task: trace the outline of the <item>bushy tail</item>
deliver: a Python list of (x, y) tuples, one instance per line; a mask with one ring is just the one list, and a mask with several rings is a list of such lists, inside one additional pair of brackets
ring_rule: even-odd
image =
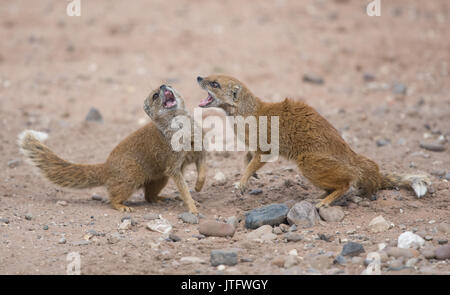
[(89, 165), (77, 164), (71, 163), (60, 158), (41, 142), (45, 140), (49, 136), (45, 133), (30, 130), (26, 130), (21, 133), (18, 138), (18, 142), (21, 151), (31, 162), (34, 166), (40, 169), (44, 176), (54, 183), (64, 187), (77, 188), (89, 188), (103, 185), (106, 180), (106, 173), (104, 164)]
[(380, 189), (388, 189), (396, 187), (404, 187), (413, 189), (417, 197), (420, 198), (426, 194), (431, 183), (430, 179), (425, 175), (395, 174), (397, 173), (381, 173), (381, 185)]

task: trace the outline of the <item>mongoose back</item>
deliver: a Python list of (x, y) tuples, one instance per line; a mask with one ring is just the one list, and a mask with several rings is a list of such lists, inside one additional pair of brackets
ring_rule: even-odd
[(133, 211), (130, 207), (123, 204), (137, 189), (144, 188), (145, 198), (148, 202), (154, 202), (163, 198), (158, 196), (160, 192), (166, 185), (171, 176), (179, 190), (182, 198), (191, 213), (197, 213), (196, 207), (183, 176), (184, 167), (188, 164), (195, 163), (197, 168), (197, 174), (196, 191), (200, 191), (204, 184), (206, 173), (205, 155), (204, 151), (174, 151), (171, 146), (171, 136), (176, 130), (170, 126), (171, 120), (180, 114), (192, 118), (185, 109), (183, 99), (174, 88), (164, 85), (157, 89), (153, 90), (144, 102), (144, 109), (153, 121), (128, 136), (113, 149), (105, 163), (89, 165), (85, 164), (74, 164), (62, 159), (41, 142), (46, 137), (43, 133), (29, 130), (22, 132), (19, 136), (19, 145), (21, 150), (31, 162), (35, 166), (40, 169), (43, 175), (52, 182), (60, 186), (80, 189), (101, 186), (106, 186), (111, 202), (112, 207), (120, 211)]
[[(413, 188), (417, 196), (421, 197), (427, 193), (427, 187), (432, 182), (424, 175), (401, 175), (394, 173), (380, 173), (378, 166), (375, 162), (362, 155), (355, 153), (339, 134), (337, 130), (323, 117), (311, 107), (304, 103), (287, 99), (283, 101), (274, 103), (264, 102), (256, 96), (241, 82), (235, 78), (223, 75), (212, 75), (204, 78), (198, 76), (197, 80), (201, 88), (208, 92), (208, 96), (200, 102), (200, 107), (215, 107), (222, 108), (228, 115), (245, 117), (254, 116), (259, 123), (259, 116), (267, 116), (268, 124), (268, 134), (270, 134), (270, 116), (279, 116), (279, 154), (288, 159), (295, 161), (303, 175), (314, 185), (326, 191), (326, 197), (318, 203), (317, 207), (330, 204), (335, 200), (345, 194), (351, 186), (357, 187), (366, 195), (371, 195), (380, 189), (397, 187), (408, 187)], [(258, 148), (240, 180), (238, 189), (244, 193), (249, 177), (265, 164), (261, 159), (262, 151)], [(248, 129), (246, 129), (245, 141), (248, 145)]]

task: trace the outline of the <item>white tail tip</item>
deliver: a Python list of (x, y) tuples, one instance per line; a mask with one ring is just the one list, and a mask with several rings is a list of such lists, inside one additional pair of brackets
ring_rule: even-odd
[(48, 137), (48, 133), (38, 131), (30, 130), (25, 130), (18, 135), (18, 141), (20, 146), (21, 146), (23, 141), (27, 136), (31, 136), (35, 138), (41, 142), (45, 141)]

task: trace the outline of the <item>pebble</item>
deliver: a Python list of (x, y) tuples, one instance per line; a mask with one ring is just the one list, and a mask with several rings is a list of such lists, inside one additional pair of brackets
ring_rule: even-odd
[(102, 122), (103, 120), (102, 116), (99, 110), (93, 107), (89, 110), (89, 111), (85, 119), (87, 121)]
[(449, 180), (450, 180), (450, 172), (449, 172), (445, 174), (444, 179)]
[[(269, 225), (264, 225), (252, 231), (246, 235), (246, 238), (250, 240), (259, 239), (264, 236), (270, 234), (272, 234), (272, 227)], [(276, 239), (276, 235), (273, 234), (275, 237)]]
[(357, 256), (360, 254), (365, 252), (363, 245), (355, 242), (346, 242), (348, 243), (344, 244), (342, 251), (340, 255), (345, 256)]
[(403, 263), (403, 259), (401, 258), (399, 258), (388, 262), (388, 270), (394, 271), (398, 271), (403, 269), (404, 267)]
[(20, 162), (20, 160), (16, 159), (15, 159), (8, 161), (8, 163), (7, 164), (9, 168), (14, 168), (18, 166), (19, 166)]
[(235, 216), (231, 216), (226, 219), (226, 223), (231, 225), (235, 228), (237, 228), (239, 224), (239, 219)]
[(119, 223), (118, 230), (127, 230), (131, 228), (132, 224), (131, 219), (123, 219), (121, 223), (120, 224)]
[(198, 217), (192, 213), (188, 212), (184, 212), (179, 215), (179, 218), (184, 222), (190, 224), (198, 224), (199, 222)]
[(203, 259), (198, 257), (190, 256), (186, 256), (188, 257), (182, 257), (180, 260), (181, 263), (186, 264), (193, 264), (197, 263), (201, 264), (205, 264), (207, 262)]
[(297, 242), (302, 240), (303, 238), (303, 236), (297, 233), (293, 232), (289, 232), (285, 234), (284, 234), (283, 238), (287, 240), (287, 242)]
[(148, 222), (146, 226), (148, 230), (159, 232), (165, 234), (169, 233), (172, 229), (172, 227), (168, 221), (160, 216), (159, 215), (159, 219), (152, 220), (149, 222)]
[(438, 242), (439, 245), (443, 245), (448, 243), (448, 240), (446, 239), (439, 239)]
[(303, 79), (304, 82), (315, 84), (319, 85), (324, 84), (324, 79), (314, 74), (304, 74)]
[(174, 242), (178, 242), (182, 240), (181, 239), (178, 235), (171, 233), (170, 233), (168, 237), (168, 239)]
[(121, 222), (123, 222), (128, 219), (129, 221), (130, 219), (131, 225), (132, 226), (138, 225), (137, 224), (137, 223), (134, 219), (133, 220), (131, 216), (125, 216), (121, 218)]
[(290, 229), (289, 225), (282, 223), (284, 224), (280, 224), (279, 227), (283, 232), (287, 232), (291, 230)]
[(213, 178), (214, 180), (214, 184), (218, 185), (222, 185), (226, 184), (227, 180), (226, 176), (221, 172), (217, 172), (214, 176)]
[(283, 232), (280, 227), (276, 227), (274, 228), (273, 229), (273, 233), (279, 235), (283, 233)]
[(311, 227), (320, 222), (320, 218), (314, 205), (306, 201), (302, 201), (295, 204), (289, 211), (287, 215), (287, 219), (290, 225), (295, 224), (298, 226), (301, 226), (305, 228)]
[(433, 237), (429, 235), (427, 235), (423, 238), (427, 241), (429, 241), (433, 240)]
[(441, 152), (446, 150), (444, 149), (446, 149), (444, 145), (437, 143), (427, 143), (421, 142), (420, 145), (420, 147), (427, 150), (437, 152)]
[(440, 223), (437, 227), (438, 230), (443, 233), (450, 234), (450, 224), (443, 222), (444, 223)]
[(263, 190), (261, 189), (254, 189), (250, 191), (249, 194), (252, 195), (258, 195), (263, 193)]
[(32, 214), (29, 213), (24, 216), (26, 220), (32, 220), (33, 217)]
[(202, 222), (199, 227), (199, 233), (208, 236), (226, 237), (228, 236), (232, 237), (234, 234), (236, 229), (233, 225), (225, 223), (221, 223), (216, 221), (211, 220), (207, 220), (203, 222)]
[(398, 237), (398, 242), (397, 247), (402, 248), (411, 248), (416, 249), (421, 247), (425, 244), (425, 240), (418, 235), (408, 231), (403, 233)]
[(101, 201), (104, 199), (99, 195), (95, 194), (91, 196), (91, 199), (97, 201)]
[(0, 222), (2, 223), (9, 224), (9, 222), (10, 222), (8, 218), (0, 218)]
[(382, 147), (387, 145), (391, 143), (392, 142), (388, 139), (378, 139), (380, 140), (376, 140), (376, 143), (377, 147)]
[(210, 258), (210, 262), (212, 266), (225, 265), (232, 266), (237, 264), (238, 263), (238, 259), (237, 250), (233, 249), (219, 249), (217, 250), (212, 250), (211, 253)]
[(442, 177), (446, 175), (446, 171), (444, 170), (432, 170), (430, 173), (430, 174), (438, 177)]
[(115, 244), (119, 242), (122, 238), (122, 236), (118, 233), (114, 233), (110, 235), (107, 238), (107, 242), (110, 244)]
[(369, 230), (374, 233), (378, 233), (383, 232), (389, 229), (390, 227), (390, 223), (384, 219), (385, 218), (381, 215), (379, 215), (371, 220), (368, 226)]
[(435, 250), (435, 256), (436, 258), (441, 260), (450, 259), (450, 245), (445, 245), (440, 247)]
[(65, 238), (64, 237), (62, 238), (58, 241), (58, 244), (66, 244), (66, 242), (67, 242)]
[(405, 264), (406, 267), (414, 267), (417, 263), (420, 260), (417, 258), (410, 258), (410, 260), (409, 258)]
[(397, 95), (405, 95), (407, 91), (407, 87), (403, 84), (398, 82), (394, 82), (392, 86), (392, 92)]
[(340, 206), (334, 206), (332, 207), (321, 207), (319, 210), (319, 214), (322, 218), (324, 220), (328, 222), (337, 222), (341, 221), (344, 217), (345, 216), (344, 212)]
[(263, 225), (279, 225), (285, 221), (289, 211), (289, 207), (284, 204), (273, 204), (254, 209), (246, 213), (245, 222), (245, 227), (249, 229), (254, 229), (258, 228)]
[(66, 206), (69, 204), (65, 201), (64, 200), (60, 201), (56, 201), (58, 202), (55, 204), (62, 206)]
[(366, 200), (362, 201), (359, 203), (360, 206), (365, 207), (370, 207), (370, 202)]
[(44, 225), (43, 228), (43, 230), (48, 230), (50, 228), (46, 225)]

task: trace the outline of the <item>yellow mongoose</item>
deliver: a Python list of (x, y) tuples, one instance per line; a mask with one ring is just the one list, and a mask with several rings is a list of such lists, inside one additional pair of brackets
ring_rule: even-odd
[(175, 131), (170, 125), (172, 119), (179, 115), (191, 117), (185, 109), (184, 102), (181, 96), (170, 86), (162, 85), (161, 87), (152, 91), (145, 101), (144, 108), (153, 121), (128, 136), (113, 149), (105, 163), (89, 165), (83, 164), (74, 164), (60, 158), (40, 141), (46, 139), (46, 134), (29, 130), (22, 132), (19, 136), (19, 146), (34, 166), (38, 167), (45, 177), (54, 183), (64, 187), (77, 188), (88, 188), (106, 185), (113, 208), (122, 211), (133, 211), (123, 204), (137, 189), (144, 188), (145, 194), (145, 199), (149, 202), (157, 201), (161, 190), (166, 186), (168, 179), (172, 177), (180, 192), (182, 199), (191, 213), (197, 213), (196, 207), (183, 176), (183, 170), (186, 165), (195, 162), (197, 169), (196, 191), (200, 191), (204, 184), (206, 173), (205, 155), (204, 151), (176, 152), (171, 147), (171, 134)]
[[(361, 189), (366, 195), (370, 195), (380, 189), (401, 186), (413, 188), (417, 196), (421, 197), (427, 193), (427, 187), (432, 182), (424, 175), (404, 175), (380, 173), (377, 164), (371, 160), (354, 152), (350, 147), (341, 137), (336, 129), (324, 118), (311, 107), (304, 103), (286, 99), (281, 102), (272, 103), (264, 102), (253, 94), (243, 83), (232, 77), (221, 75), (212, 75), (206, 78), (198, 77), (197, 81), (202, 88), (208, 92), (208, 97), (201, 101), (199, 107), (215, 107), (222, 108), (228, 115), (245, 117), (255, 116), (258, 121), (260, 116), (267, 116), (270, 123), (270, 116), (279, 116), (279, 154), (296, 162), (302, 174), (316, 186), (326, 191), (326, 198), (319, 202), (316, 207), (327, 205), (346, 193), (351, 185)], [(265, 164), (260, 159), (263, 152), (258, 148), (241, 178), (238, 189), (243, 193), (250, 176)], [(248, 130), (246, 130), (245, 140), (248, 145)]]

